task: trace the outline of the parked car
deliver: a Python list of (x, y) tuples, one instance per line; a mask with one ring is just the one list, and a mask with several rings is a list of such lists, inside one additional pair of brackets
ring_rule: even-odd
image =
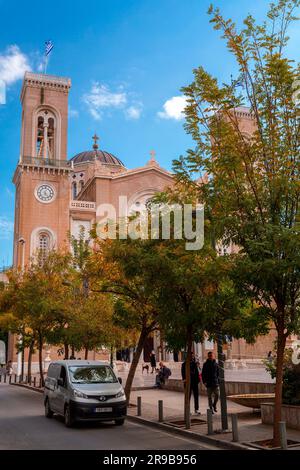
[(77, 421), (83, 420), (100, 421), (109, 421), (114, 420), (116, 425), (123, 425), (125, 420), (127, 409), (125, 394), (121, 384), (122, 380), (117, 378), (111, 366), (107, 363), (98, 361), (78, 360), (63, 360), (50, 363), (45, 381), (44, 398), (45, 416), (51, 419), (54, 413), (64, 416), (65, 425), (70, 428)]

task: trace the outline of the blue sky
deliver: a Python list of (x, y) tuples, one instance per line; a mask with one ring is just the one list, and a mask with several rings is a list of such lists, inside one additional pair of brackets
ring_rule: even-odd
[[(158, 162), (167, 169), (171, 169), (172, 160), (182, 154), (191, 144), (190, 137), (185, 134), (180, 112), (181, 105), (180, 88), (192, 81), (192, 68), (202, 65), (221, 80), (228, 81), (236, 66), (227, 52), (218, 32), (213, 30), (206, 13), (211, 0), (89, 0), (82, 2), (71, 0), (44, 2), (33, 0), (29, 2), (0, 0), (1, 33), (0, 38), (0, 78), (7, 83), (6, 104), (0, 104), (0, 266), (11, 262), (14, 201), (14, 189), (11, 180), (19, 155), (21, 111), (19, 99), (23, 73), (26, 68), (38, 73), (42, 65), (44, 41), (50, 38), (54, 44), (49, 63), (47, 73), (70, 77), (73, 83), (69, 99), (70, 105), (68, 157), (92, 147), (91, 137), (95, 131), (100, 137), (100, 147), (115, 154), (130, 168), (143, 165), (149, 158), (150, 149), (156, 150)], [(239, 23), (248, 12), (259, 18), (264, 14), (269, 1), (250, 2), (246, 0), (217, 0), (214, 4), (220, 7), (225, 16), (232, 17)], [(299, 60), (299, 55), (297, 43), (298, 29), (293, 30), (290, 51)]]

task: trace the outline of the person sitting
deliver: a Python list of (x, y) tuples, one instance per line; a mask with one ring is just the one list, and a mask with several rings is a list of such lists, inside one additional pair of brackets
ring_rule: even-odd
[(171, 370), (163, 364), (162, 360), (159, 364), (160, 367), (156, 376), (156, 378), (155, 387), (160, 388), (165, 384), (166, 379), (168, 379), (171, 375)]

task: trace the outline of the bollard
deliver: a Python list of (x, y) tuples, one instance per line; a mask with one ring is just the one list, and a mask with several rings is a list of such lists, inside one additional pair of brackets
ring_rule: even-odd
[(159, 422), (163, 422), (164, 421), (163, 414), (163, 400), (158, 400), (158, 420)]
[(18, 382), (17, 381), (17, 374), (15, 374), (14, 383)]
[(31, 386), (31, 381), (32, 383), (31, 375), (28, 380), (29, 385)]
[(286, 423), (281, 421), (280, 423), (279, 421), (279, 426), (280, 438), (281, 448), (285, 450), (287, 450), (288, 446), (287, 445), (286, 425)]
[(207, 430), (208, 435), (210, 435), (214, 434), (213, 427), (213, 414), (212, 410), (208, 409), (207, 410)]
[(137, 416), (141, 416), (142, 412), (142, 398), (143, 397), (139, 396), (137, 398)]
[(33, 381), (33, 385), (36, 389), (36, 377), (34, 377)]
[(2, 374), (0, 374), (0, 384), (2, 381)]
[(42, 382), (40, 377), (39, 382), (39, 388), (43, 387), (42, 386)]
[(5, 373), (4, 378), (4, 383), (6, 383), (7, 375)]
[(231, 416), (232, 428), (232, 441), (235, 442), (239, 442), (238, 427), (238, 418), (236, 414), (232, 414)]
[(10, 374), (9, 376), (9, 384), (11, 384), (12, 380), (12, 376)]

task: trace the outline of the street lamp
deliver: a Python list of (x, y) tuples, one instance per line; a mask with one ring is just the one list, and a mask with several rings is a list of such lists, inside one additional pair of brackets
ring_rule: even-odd
[(22, 236), (18, 241), (22, 247), (21, 265), (22, 271), (24, 270), (25, 266), (25, 248), (26, 242), (24, 238)]

